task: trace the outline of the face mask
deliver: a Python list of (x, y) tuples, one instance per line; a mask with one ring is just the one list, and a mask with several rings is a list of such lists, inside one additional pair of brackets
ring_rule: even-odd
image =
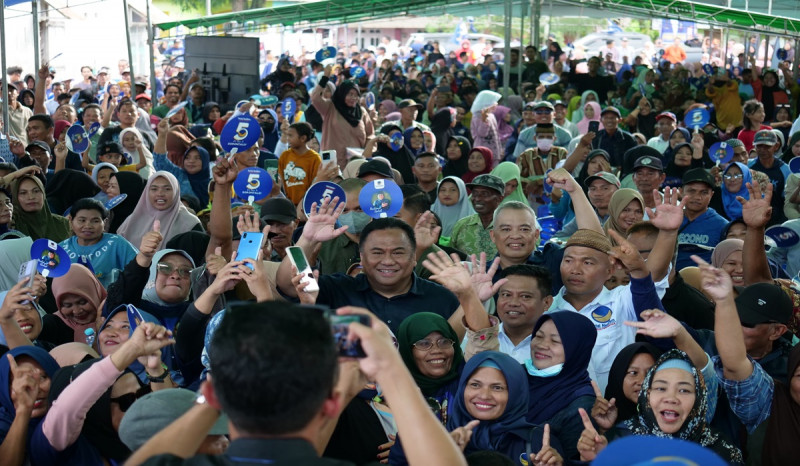
[(273, 130), (275, 128), (275, 124), (274, 122), (263, 121), (258, 123), (265, 134), (270, 134)]
[(537, 139), (537, 146), (540, 151), (546, 152), (550, 150), (552, 148), (553, 144), (553, 140), (548, 138), (543, 138), (541, 139)]
[(373, 219), (368, 215), (362, 212), (350, 211), (339, 216), (339, 222), (344, 226), (348, 226), (347, 232), (354, 234), (360, 234), (366, 225)]
[(552, 377), (559, 374), (563, 368), (563, 363), (559, 364), (543, 369), (537, 369), (533, 364), (532, 359), (527, 359), (525, 362), (525, 366), (529, 375), (537, 377)]

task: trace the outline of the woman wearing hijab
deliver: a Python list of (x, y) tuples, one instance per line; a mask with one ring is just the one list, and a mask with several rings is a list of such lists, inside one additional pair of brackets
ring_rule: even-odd
[(33, 242), (32, 238), (26, 236), (22, 238), (7, 239), (0, 241), (0, 271), (0, 291), (9, 290), (19, 282), (19, 270), (21, 265), (31, 259), (30, 254), (30, 249)]
[(468, 170), (462, 177), (465, 183), (471, 183), (478, 175), (491, 173), (492, 167), (493, 158), (491, 149), (479, 146), (474, 146), (468, 156)]
[[(371, 141), (372, 144), (376, 144), (374, 151), (369, 157), (382, 157), (388, 160), (390, 166), (401, 174), (405, 183), (413, 184), (416, 179), (411, 168), (414, 163), (414, 156), (411, 150), (403, 144), (396, 150), (389, 145), (389, 142), (394, 135), (403, 133), (400, 125), (388, 124), (380, 127), (379, 136)], [(423, 137), (421, 130), (418, 136)]]
[(596, 101), (590, 101), (583, 106), (582, 117), (576, 124), (581, 135), (585, 134), (589, 132), (589, 122), (594, 121), (600, 122), (601, 107)]
[(323, 123), (321, 150), (336, 150), (338, 163), (341, 169), (345, 167), (348, 159), (347, 154), (347, 147), (354, 147), (363, 148), (374, 133), (373, 123), (366, 109), (360, 105), (360, 92), (356, 83), (351, 80), (345, 80), (336, 87), (330, 99), (323, 95), (330, 78), (330, 68), (326, 67), (324, 76), (320, 79), (318, 85), (311, 91), (311, 101), (322, 117)]
[(120, 172), (116, 173), (112, 173), (109, 178), (109, 184), (117, 188), (119, 192), (108, 190), (115, 195), (126, 194), (126, 198), (109, 212), (109, 218), (107, 222), (109, 233), (118, 233), (118, 229), (127, 218), (133, 213), (141, 198), (147, 182), (137, 174), (130, 172)]
[(439, 184), (437, 188), (437, 197), (430, 210), (440, 218), (442, 229), (441, 234), (442, 240), (448, 238), (448, 243), (454, 225), (459, 220), (474, 214), (475, 212), (470, 201), (464, 181), (460, 177), (452, 176), (447, 176)]
[[(615, 358), (610, 369), (608, 381), (604, 396), (606, 400), (614, 400), (617, 411), (616, 419), (611, 423), (612, 425), (630, 420), (637, 415), (637, 406), (639, 394), (646, 374), (662, 354), (661, 350), (649, 343), (637, 342), (627, 346), (620, 351)], [(598, 424), (602, 421), (597, 420)]]
[(183, 157), (187, 150), (190, 146), (195, 137), (186, 127), (185, 124), (173, 123), (173, 119), (169, 119), (169, 129), (166, 135), (166, 151), (168, 159), (174, 164), (180, 166), (182, 165)]
[[(534, 454), (541, 450), (542, 444), (541, 430), (537, 428), (537, 434), (532, 435), (535, 426), (526, 420), (526, 416), (529, 402), (525, 371), (519, 363), (511, 357), (503, 353), (492, 351), (477, 353), (466, 364), (460, 378), (457, 392), (453, 402), (448, 409), (447, 430), (452, 431), (474, 420), (480, 420), (479, 424), (473, 429), (471, 438), (464, 448), (464, 455), (480, 451), (495, 451), (515, 460), (527, 455), (528, 450)], [(561, 456), (554, 451), (556, 464)], [(492, 408), (478, 408), (479, 403)], [(532, 446), (525, 445), (533, 439)]]
[(168, 131), (168, 122), (163, 120), (159, 124), (159, 135), (154, 148), (154, 162), (156, 170), (167, 171), (176, 177), (180, 185), (180, 193), (194, 195), (200, 202), (204, 209), (209, 203), (208, 185), (211, 178), (209, 153), (203, 147), (193, 146), (188, 147), (182, 157), (180, 165), (172, 163), (168, 158), (166, 152), (166, 135)]
[(507, 141), (514, 131), (514, 127), (511, 125), (512, 121), (511, 110), (509, 107), (501, 105), (497, 105), (493, 113), (497, 121), (498, 127), (498, 135), (502, 146), (505, 147)]
[(80, 171), (69, 169), (62, 169), (54, 174), (47, 185), (47, 203), (52, 211), (66, 215), (68, 210), (77, 201), (84, 198), (91, 198), (101, 192), (101, 188), (97, 184), (87, 173)]
[[(724, 440), (721, 436), (709, 427), (706, 420), (709, 407), (708, 393), (704, 379), (689, 357), (682, 350), (672, 349), (661, 356), (647, 373), (640, 389), (636, 415), (610, 431), (617, 436), (640, 435), (682, 439), (696, 443), (713, 451), (728, 463), (738, 465), (744, 464), (742, 455), (738, 448)], [(597, 434), (584, 431), (579, 446), (583, 459), (591, 460), (603, 448), (597, 448), (595, 439), (588, 440)]]
[(763, 109), (767, 117), (770, 118), (775, 115), (775, 109), (778, 104), (789, 104), (789, 97), (786, 91), (781, 85), (777, 72), (772, 69), (767, 69), (763, 74), (762, 79), (755, 79), (752, 83), (755, 94), (755, 99), (763, 104)]
[(11, 191), (4, 187), (0, 187), (0, 235), (7, 233), (13, 229), (13, 214), (14, 206), (12, 198)]
[(561, 311), (546, 314), (539, 318), (533, 329), (531, 344), (531, 358), (524, 363), (528, 373), (529, 401), (527, 420), (536, 425), (550, 424), (551, 436), (557, 437), (564, 449), (564, 458), (570, 459), (578, 456), (577, 443), (584, 428), (582, 420), (578, 413), (578, 407), (590, 411), (595, 401), (595, 395), (588, 372), (588, 367), (597, 335), (595, 327), (587, 317), (572, 311)]
[(753, 180), (751, 171), (745, 164), (738, 162), (731, 162), (722, 173), (722, 184), (718, 187), (714, 189), (714, 194), (710, 202), (710, 207), (714, 208), (719, 214), (730, 220), (742, 217), (742, 205), (736, 198), (740, 196), (746, 200), (749, 200), (749, 192), (747, 188), (747, 183), (752, 183)]
[(487, 174), (490, 169), (502, 160), (504, 155), (504, 150), (499, 135), (497, 118), (495, 117), (494, 112), (501, 95), (495, 91), (483, 90), (477, 95), (472, 105), (471, 109), (472, 117), (470, 126), (470, 130), (473, 137), (473, 145), (485, 147), (489, 149), (494, 157), (488, 167)]
[(452, 176), (461, 177), (467, 173), (468, 169), (468, 161), (472, 146), (468, 139), (461, 136), (452, 136), (447, 140), (446, 149), (444, 153), (447, 161), (442, 170), (442, 175), (445, 177)]
[(608, 231), (613, 230), (624, 238), (627, 237), (627, 231), (633, 225), (643, 220), (644, 214), (644, 206), (643, 199), (640, 193), (636, 190), (628, 188), (622, 188), (614, 192), (609, 203), (609, 217), (606, 221), (603, 227), (612, 244), (617, 245)]
[(87, 267), (79, 264), (72, 264), (67, 274), (53, 279), (52, 290), (59, 310), (53, 314), (48, 314), (43, 317), (43, 331), (39, 337), (56, 345), (72, 342), (86, 342), (85, 330), (90, 329), (96, 330), (97, 319), (101, 306), (107, 295), (106, 291)]
[(576, 124), (581, 121), (584, 117), (584, 108), (588, 102), (595, 102), (599, 104), (600, 100), (597, 93), (591, 90), (586, 90), (580, 97), (580, 103), (575, 109), (572, 114), (571, 121)]
[(421, 153), (426, 151), (424, 141), (424, 135), (422, 130), (416, 127), (412, 127), (403, 132), (404, 145), (411, 153), (414, 158)]
[(91, 175), (93, 181), (100, 187), (101, 191), (92, 197), (105, 204), (110, 198), (107, 193), (108, 185), (111, 174), (119, 171), (113, 164), (102, 162), (93, 167)]
[[(55, 375), (59, 368), (55, 360), (43, 349), (33, 346), (21, 346), (11, 350), (0, 358), (0, 456), (5, 464), (30, 464), (31, 438), (50, 407), (50, 403), (47, 398), (50, 390), (50, 381)], [(12, 390), (31, 395), (25, 396), (17, 395), (12, 398)], [(8, 357), (9, 355), (15, 360), (13, 369)], [(32, 375), (37, 372), (41, 375), (37, 378)]]
[(683, 184), (682, 180), (685, 172), (693, 168), (693, 159), (692, 155), (694, 150), (690, 143), (677, 143), (673, 148), (666, 149), (669, 151), (673, 151), (671, 161), (666, 165), (665, 172), (666, 177), (663, 186), (670, 186), (676, 188), (680, 188)]
[(160, 232), (163, 238), (162, 244), (166, 244), (173, 236), (191, 230), (201, 230), (202, 226), (199, 219), (190, 213), (180, 201), (180, 191), (178, 181), (171, 173), (164, 171), (157, 171), (148, 181), (143, 194), (139, 200), (134, 210), (118, 229), (118, 233), (134, 245), (140, 244), (144, 235), (151, 231), (155, 220), (160, 220)]
[(730, 276), (734, 286), (744, 287), (746, 284), (744, 280), (743, 261), (743, 250), (744, 242), (742, 239), (730, 238), (722, 241), (717, 244), (714, 249), (711, 256), (711, 262), (712, 266), (723, 270)]
[(202, 113), (202, 123), (212, 126), (221, 116), (221, 108), (217, 102), (208, 102), (203, 106)]
[(453, 107), (444, 107), (436, 112), (431, 119), (430, 125), (431, 131), (435, 137), (436, 142), (434, 151), (437, 155), (444, 156), (446, 152), (447, 145), (451, 137), (455, 135), (453, 128), (455, 122), (456, 112)]
[(510, 162), (500, 162), (490, 173), (502, 179), (505, 184), (504, 198), (501, 202), (501, 205), (508, 202), (515, 201), (528, 204), (528, 200), (524, 193), (521, 176), (520, 168), (516, 163)]
[(26, 175), (12, 182), (12, 191), (14, 209), (13, 218), (16, 229), (29, 236), (34, 240), (45, 238), (57, 242), (63, 241), (71, 235), (69, 220), (59, 215), (53, 214), (45, 201), (45, 191), (42, 182), (35, 176)]

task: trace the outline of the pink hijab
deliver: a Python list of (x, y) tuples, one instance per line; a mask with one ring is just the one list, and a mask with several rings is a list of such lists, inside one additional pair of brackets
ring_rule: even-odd
[[(179, 234), (192, 230), (200, 221), (197, 217), (189, 212), (180, 201), (180, 187), (177, 179), (171, 173), (164, 171), (158, 171), (149, 178), (144, 191), (132, 213), (126, 219), (116, 232), (137, 247), (140, 244), (143, 236), (151, 231), (155, 220), (160, 220), (160, 232), (163, 237), (161, 248), (163, 249), (171, 238)], [(166, 179), (172, 187), (173, 197), (171, 206), (165, 210), (158, 210), (150, 202), (149, 191), (153, 181), (160, 177)]]
[(513, 134), (514, 128), (505, 121), (505, 116), (511, 112), (511, 108), (501, 105), (497, 105), (493, 113), (497, 121), (498, 129), (498, 135), (503, 143)]
[(591, 106), (595, 112), (593, 118), (590, 119), (585, 116), (585, 111), (583, 117), (577, 124), (580, 134), (586, 134), (588, 131), (588, 126), (590, 121), (600, 121), (600, 117), (601, 109), (600, 105), (594, 101), (590, 101), (585, 104), (584, 107), (587, 105)]
[(96, 320), (86, 324), (75, 323), (70, 316), (66, 316), (60, 311), (63, 299), (67, 294), (77, 295), (85, 299), (95, 307), (97, 314), (101, 313), (101, 303), (105, 300), (107, 295), (106, 291), (89, 269), (81, 264), (72, 264), (67, 274), (53, 279), (52, 289), (59, 311), (55, 313), (66, 325), (73, 329), (73, 342), (85, 342), (84, 331), (88, 328), (96, 329)]

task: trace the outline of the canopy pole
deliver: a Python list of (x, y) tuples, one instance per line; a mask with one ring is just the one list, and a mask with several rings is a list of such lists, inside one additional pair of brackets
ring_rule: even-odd
[(518, 95), (522, 95), (523, 71), (523, 64), (524, 60), (523, 49), (524, 27), (525, 19), (527, 15), (527, 4), (524, 0), (520, 5), (521, 11), (520, 17), (521, 21), (520, 28), (520, 32), (518, 60), (518, 87), (517, 91)]
[(794, 70), (794, 75), (795, 83), (800, 77), (800, 65), (798, 62), (798, 51), (800, 47), (800, 38), (796, 38), (795, 43), (794, 52), (795, 54), (793, 62)]
[[(158, 102), (157, 89), (157, 79), (155, 74), (154, 39), (154, 32), (152, 24), (150, 9), (151, 7), (151, 0), (146, 0), (146, 13), (148, 37), (147, 41), (148, 47), (149, 71), (150, 75), (150, 84), (151, 90), (150, 94), (151, 102)], [(211, 8), (207, 2), (207, 8)]]
[(744, 37), (744, 63), (740, 63), (739, 65), (742, 69), (749, 68), (748, 64), (749, 62), (750, 35), (749, 33), (746, 33)]
[(363, 39), (362, 34), (362, 23), (358, 23), (357, 34), (357, 38), (356, 43), (359, 50), (363, 49), (362, 48), (362, 43)]
[(768, 58), (769, 52), (768, 54), (770, 44), (769, 43), (769, 35), (765, 33), (764, 38), (764, 60), (762, 68), (762, 74), (765, 69), (769, 68), (770, 63), (769, 62), (769, 56)]
[[(726, 27), (725, 32), (725, 47), (724, 58), (723, 56), (724, 62), (723, 67), (727, 69), (728, 67), (728, 49), (729, 39), (730, 29)], [(731, 66), (732, 68), (732, 64), (731, 62)]]
[(129, 15), (128, 3), (127, 0), (123, 0), (124, 15), (125, 21), (126, 36), (128, 55), (129, 66), (128, 67), (130, 71), (129, 76), (130, 81), (131, 85), (131, 93), (135, 93), (135, 79), (133, 57), (131, 46), (130, 32)]
[(36, 71), (37, 74), (40, 67), (40, 56), (39, 33), (38, 6), (38, 0), (32, 0), (32, 20), (33, 36), (34, 58), (34, 67)]
[(537, 54), (540, 54), (540, 31), (541, 9), (541, 0), (533, 0), (535, 3), (535, 9), (533, 21), (534, 25), (534, 37), (532, 37), (532, 42), (534, 45)]
[(510, 63), (511, 21), (513, 14), (513, 9), (512, 0), (505, 0), (504, 5), (504, 50), (503, 73), (503, 89), (502, 93), (505, 100), (508, 96), (510, 77), (511, 68)]
[(3, 133), (7, 135), (9, 131), (8, 128), (9, 116), (8, 107), (8, 81), (6, 72), (7, 68), (6, 51), (6, 31), (4, 14), (5, 6), (4, 2), (0, 4), (0, 25), (4, 25), (0, 29), (0, 66), (2, 69), (0, 76), (2, 79), (2, 101)]
[(534, 20), (534, 16), (535, 4), (536, 0), (529, 0), (530, 21), (529, 22), (529, 35), (530, 37), (528, 45), (534, 46), (534, 34), (535, 30), (534, 30), (537, 21)]

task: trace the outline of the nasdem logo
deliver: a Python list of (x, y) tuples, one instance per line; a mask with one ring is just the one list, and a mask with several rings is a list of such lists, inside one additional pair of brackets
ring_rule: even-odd
[(600, 306), (591, 313), (592, 318), (599, 323), (605, 323), (609, 321), (612, 317), (613, 313), (610, 308), (604, 306)]

